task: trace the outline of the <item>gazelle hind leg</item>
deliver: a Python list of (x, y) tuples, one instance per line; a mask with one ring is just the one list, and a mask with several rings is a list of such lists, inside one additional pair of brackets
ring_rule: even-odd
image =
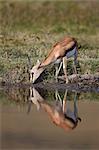
[(78, 75), (77, 74), (77, 69), (75, 64), (73, 64), (74, 72), (74, 74)]
[(78, 115), (77, 102), (77, 92), (75, 92), (74, 99), (74, 113), (76, 120), (78, 116)]
[[(76, 83), (78, 83), (77, 69), (77, 60), (78, 52), (77, 47), (74, 55), (74, 62), (73, 66), (74, 68), (74, 73), (76, 76)], [(78, 84), (77, 84), (77, 88), (78, 86)]]
[(67, 70), (67, 57), (65, 57), (67, 56), (63, 57), (63, 69), (65, 77), (66, 83), (66, 85), (69, 81), (68, 82)]
[(78, 99), (77, 96), (77, 92), (75, 92), (74, 99), (74, 113), (76, 121), (78, 122), (78, 119), (81, 123), (81, 119), (78, 115), (78, 110), (77, 103)]
[(77, 57), (78, 53), (77, 48), (74, 55), (74, 63), (73, 64), (74, 68), (74, 72), (77, 76), (77, 67), (76, 69), (77, 65)]

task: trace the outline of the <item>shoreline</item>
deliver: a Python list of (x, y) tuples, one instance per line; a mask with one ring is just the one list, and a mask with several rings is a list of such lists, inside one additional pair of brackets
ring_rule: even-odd
[(14, 87), (12, 88), (26, 88), (24, 89), (31, 87), (38, 89), (42, 89), (49, 90), (53, 91), (57, 89), (57, 90), (61, 91), (65, 91), (66, 89), (70, 91), (85, 92), (97, 92), (98, 94), (99, 90), (99, 77), (96, 79), (91, 81), (87, 79), (86, 81), (86, 79), (82, 81), (77, 81), (79, 82), (64, 84), (66, 83), (60, 82), (57, 83), (54, 81), (41, 82), (33, 84), (31, 83), (17, 83), (3, 82), (5, 83), (1, 82), (0, 85), (0, 89), (10, 88)]

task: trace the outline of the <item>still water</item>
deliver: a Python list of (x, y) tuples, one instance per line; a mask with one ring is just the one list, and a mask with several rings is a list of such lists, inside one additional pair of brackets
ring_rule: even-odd
[(8, 88), (3, 89), (5, 90), (0, 90), (0, 150), (57, 150), (74, 150), (72, 149), (78, 150), (82, 149), (87, 150), (99, 150), (99, 93), (82, 93), (72, 92), (67, 90), (59, 91), (57, 89), (54, 91), (49, 91), (42, 89), (37, 89), (29, 87), (24, 89)]

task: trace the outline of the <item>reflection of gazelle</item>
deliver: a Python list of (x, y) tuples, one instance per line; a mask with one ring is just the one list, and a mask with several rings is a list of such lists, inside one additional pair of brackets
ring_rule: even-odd
[(67, 99), (67, 89), (65, 92), (63, 100), (62, 99), (59, 94), (57, 90), (56, 91), (56, 100), (58, 101), (55, 101), (59, 103), (57, 103), (58, 109), (61, 108), (65, 118), (67, 122), (68, 122), (72, 125), (74, 126), (70, 129), (73, 129), (77, 126), (78, 122), (79, 119), (81, 122), (81, 120), (78, 116), (77, 101), (77, 94), (75, 91), (74, 100), (73, 98), (74, 106), (74, 110), (72, 111), (69, 106), (69, 101)]
[[(70, 114), (66, 112), (66, 108), (70, 113), (70, 111), (67, 107), (66, 102), (67, 90), (65, 93), (63, 100), (63, 102), (57, 101), (56, 100), (56, 104), (55, 105), (49, 104), (46, 100), (45, 101), (42, 97), (34, 88), (32, 89), (31, 89), (33, 93), (34, 94), (30, 95), (30, 99), (35, 105), (36, 103), (37, 108), (41, 108), (40, 107), (45, 110), (45, 113), (46, 111), (48, 115), (54, 124), (66, 130), (66, 131), (74, 129), (77, 125), (78, 124), (78, 120), (82, 120), (78, 117), (77, 111), (76, 100), (75, 98), (74, 105), (74, 113), (73, 111), (72, 115), (68, 115)], [(57, 100), (58, 100), (59, 95), (57, 91), (58, 96), (57, 94)]]
[[(30, 71), (30, 77), (31, 77), (30, 81), (34, 83), (38, 78), (40, 75), (45, 69), (48, 65), (52, 64), (56, 64), (56, 81), (58, 77), (58, 75), (62, 66), (62, 62), (63, 64), (63, 70), (65, 75), (66, 83), (68, 83), (67, 70), (67, 59), (71, 57), (74, 57), (74, 70), (77, 75), (76, 67), (77, 57), (78, 51), (78, 47), (77, 42), (74, 38), (70, 37), (65, 37), (67, 38), (63, 38), (65, 39), (61, 41), (56, 43), (52, 48), (50, 52), (46, 58), (45, 59), (45, 60), (40, 63), (36, 63), (38, 64), (34, 66)], [(60, 64), (59, 69), (58, 66), (59, 62)]]
[[(30, 87), (30, 97), (29, 97), (29, 102), (33, 102), (33, 104), (35, 104), (37, 106), (37, 110), (39, 110), (40, 109), (40, 102), (44, 101), (44, 99), (42, 97), (35, 88)], [(30, 107), (31, 107), (31, 105), (29, 105), (28, 112), (30, 111)], [(30, 104), (31, 104), (31, 103)]]

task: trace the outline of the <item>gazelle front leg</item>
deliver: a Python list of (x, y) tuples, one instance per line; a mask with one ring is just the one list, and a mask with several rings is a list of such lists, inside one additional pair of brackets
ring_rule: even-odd
[(56, 64), (55, 69), (56, 69), (55, 76), (56, 82), (58, 82), (58, 66)]
[(69, 81), (68, 82), (67, 70), (67, 57), (65, 57), (67, 56), (63, 57), (63, 69), (65, 77), (66, 83), (66, 85)]
[(63, 106), (62, 110), (63, 108), (63, 113), (65, 113), (66, 109), (66, 99), (67, 101), (66, 97), (67, 99), (67, 94), (68, 90), (66, 89), (63, 100)]
[(57, 65), (55, 66), (56, 70), (56, 75), (55, 73), (56, 81), (57, 83), (58, 81), (58, 75), (61, 69), (62, 65), (62, 60), (59, 66), (59, 69)]

